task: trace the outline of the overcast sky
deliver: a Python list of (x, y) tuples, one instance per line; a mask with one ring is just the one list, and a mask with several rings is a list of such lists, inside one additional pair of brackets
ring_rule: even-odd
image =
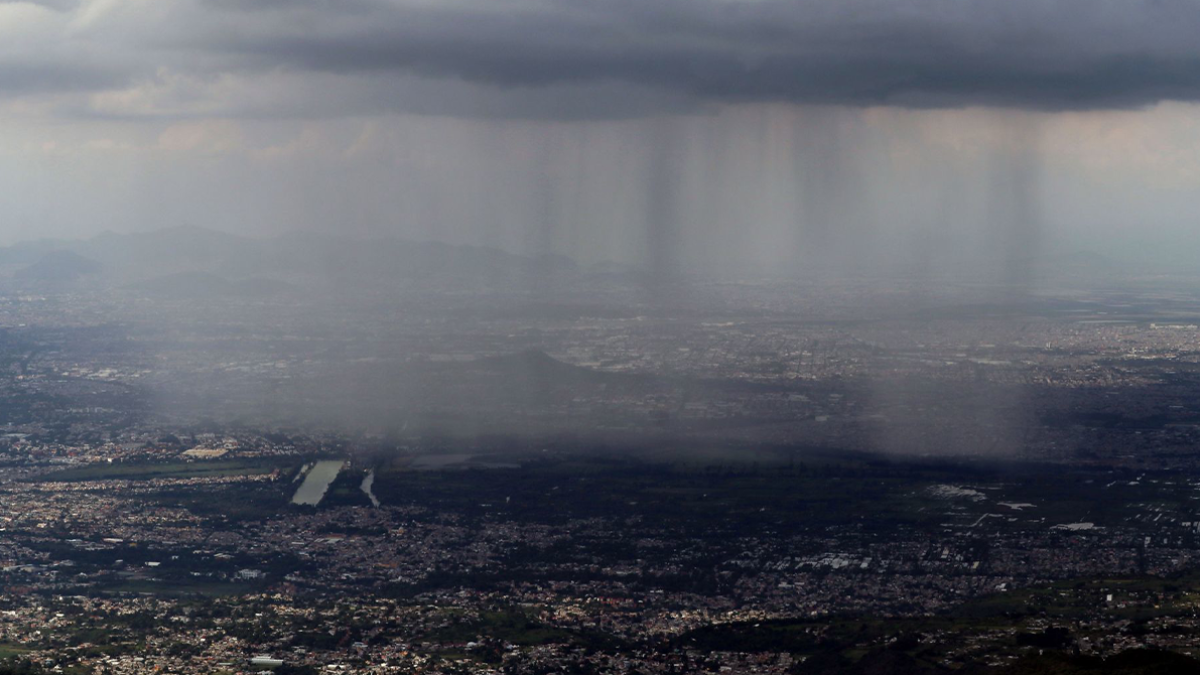
[(902, 253), (906, 264), (931, 255), (965, 261), (999, 251), (1010, 257), (1076, 248), (1150, 259), (1200, 244), (1194, 232), (1200, 205), (1200, 10), (1192, 0), (110, 0), (0, 2), (0, 241), (190, 224), (255, 234), (314, 229), (495, 245), (518, 251), (566, 253), (587, 261), (614, 259), (662, 264), (787, 266), (798, 254), (817, 250), (851, 258)]

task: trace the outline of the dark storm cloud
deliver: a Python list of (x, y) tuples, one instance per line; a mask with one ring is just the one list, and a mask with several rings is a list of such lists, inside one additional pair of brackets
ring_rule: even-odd
[(1139, 106), (1166, 99), (1200, 99), (1200, 7), (1183, 0), (1061, 0), (1050, 3), (1036, 0), (847, 0), (840, 2), (753, 0), (490, 0), (486, 2), (355, 2), (341, 6), (315, 0), (287, 4), (212, 0), (205, 7), (217, 13), (242, 16), (239, 28), (216, 36), (210, 46), (265, 65), (331, 72), (406, 73), (508, 87), (617, 81), (670, 91), (702, 101), (781, 101), (824, 104), (930, 106), (995, 105), (1047, 109)]
[[(110, 86), (110, 79), (145, 88), (168, 75), (205, 84), (223, 77), (343, 77), (361, 93), (339, 92), (342, 107), (298, 105), (286, 95), (276, 111), (254, 96), (259, 113), (288, 115), (287, 107), (337, 111), (331, 114), (372, 114), (379, 110), (470, 113), (475, 103), (464, 87), (481, 91), (480, 115), (558, 117), (535, 92), (582, 91), (566, 115), (648, 114), (717, 102), (783, 102), (866, 106), (949, 107), (987, 105), (1040, 109), (1135, 107), (1163, 100), (1200, 99), (1200, 10), (1192, 0), (572, 0), (180, 0), (167, 3), (49, 0), (48, 6), (66, 10), (63, 30), (9, 57), (60, 63), (65, 52), (78, 72), (49, 75), (43, 88), (73, 89), (93, 77), (96, 90)], [(0, 45), (0, 70), (13, 70), (0, 91), (29, 86), (7, 63)], [(413, 87), (415, 81), (447, 83), (446, 105), (432, 87)], [(121, 75), (95, 79), (94, 67)], [(511, 95), (515, 102), (495, 103), (498, 95)]]

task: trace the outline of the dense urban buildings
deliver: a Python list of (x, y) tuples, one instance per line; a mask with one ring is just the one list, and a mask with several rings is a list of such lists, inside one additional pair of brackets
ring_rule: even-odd
[(1187, 279), (1159, 280), (1110, 292), (1082, 291), (1067, 278), (1018, 299), (992, 288), (839, 280), (699, 281), (650, 291), (634, 279), (573, 269), (551, 293), (512, 283), (485, 290), (401, 283), (347, 300), (334, 289), (198, 293), (195, 285), (31, 280), (14, 274), (0, 304), (0, 423), (0, 654), (16, 667), (71, 673), (232, 672), (839, 672), (1032, 667), (1028, 659), (1140, 658), (1187, 658), (1197, 624), (1194, 571), (1200, 555), (1200, 465), (1194, 448), (1200, 431), (1200, 305), (1183, 292)]

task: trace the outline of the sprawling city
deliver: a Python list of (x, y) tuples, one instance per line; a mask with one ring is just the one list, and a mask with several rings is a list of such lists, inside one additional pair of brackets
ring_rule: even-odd
[[(935, 294), (907, 282), (781, 280), (697, 282), (655, 290), (583, 267), (560, 272), (553, 292), (512, 285), (472, 291), (389, 279), (391, 292), (365, 294), (355, 303), (283, 284), (212, 292), (169, 276), (120, 285), (81, 269), (82, 252), (104, 257), (92, 239), (49, 251), (0, 251), (12, 269), (3, 292), (0, 518), (0, 655), (11, 668), (74, 673), (411, 672), (862, 673), (1089, 667), (1090, 659), (1125, 659), (1131, 668), (1191, 667), (1200, 621), (1200, 398), (1200, 304), (1185, 278), (1136, 280), (1114, 290), (1084, 290), (1069, 279), (1017, 300), (991, 289), (944, 283)], [(236, 252), (252, 245), (232, 235), (182, 228), (126, 237), (122, 251), (155, 239), (159, 257), (207, 237)]]
[(1171, 675), (1200, 673), (1200, 2), (1196, 0), (0, 0), (0, 675)]

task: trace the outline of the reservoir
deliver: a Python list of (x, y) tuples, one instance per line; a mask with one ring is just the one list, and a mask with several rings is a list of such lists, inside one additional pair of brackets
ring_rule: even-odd
[(304, 505), (318, 505), (324, 497), (329, 486), (337, 476), (345, 464), (345, 460), (325, 460), (316, 462), (312, 469), (308, 471), (303, 482), (297, 490), (292, 499), (292, 503)]
[(381, 504), (373, 492), (373, 485), (375, 478), (375, 472), (372, 468), (366, 475), (360, 485), (360, 489), (365, 493), (375, 507), (379, 507)]

